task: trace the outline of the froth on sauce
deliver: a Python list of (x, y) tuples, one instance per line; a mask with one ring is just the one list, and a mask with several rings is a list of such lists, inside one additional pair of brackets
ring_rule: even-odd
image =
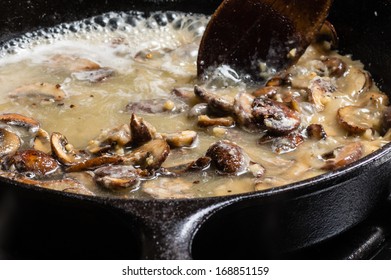
[[(124, 13), (112, 13), (27, 34), (12, 41), (4, 43), (0, 52), (0, 113), (16, 113), (36, 119), (48, 134), (58, 132), (65, 136), (75, 149), (83, 150), (104, 131), (129, 124), (132, 112), (127, 109), (128, 104), (146, 100), (173, 97), (172, 90), (177, 89), (190, 93), (198, 82), (196, 76), (196, 62), (198, 45), (208, 20), (206, 16), (173, 12), (157, 13), (147, 16), (137, 12)], [(324, 51), (318, 46), (311, 46), (297, 64), (290, 69), (292, 87), (299, 89), (311, 88), (317, 79), (330, 83), (334, 89), (320, 101), (325, 108), (318, 112), (315, 101), (308, 101), (308, 93), (297, 92), (299, 102), (289, 104), (300, 113), (301, 123), (299, 131), (303, 138), (303, 144), (288, 151), (276, 151), (270, 142), (261, 144), (259, 139), (266, 135), (263, 131), (250, 132), (239, 125), (226, 127), (214, 126), (206, 128), (198, 126), (195, 120), (188, 117), (188, 110), (198, 102), (194, 97), (182, 100), (186, 105), (186, 110), (174, 113), (136, 113), (156, 128), (157, 132), (165, 134), (191, 130), (198, 134), (196, 143), (190, 147), (172, 150), (162, 166), (168, 168), (193, 161), (203, 156), (212, 144), (221, 140), (233, 141), (249, 155), (252, 162), (256, 162), (266, 170), (262, 177), (255, 179), (250, 168), (240, 175), (221, 175), (211, 167), (185, 176), (165, 176), (158, 173), (145, 179), (135, 187), (118, 190), (108, 190), (95, 183), (93, 169), (86, 172), (58, 173), (42, 178), (43, 183), (68, 178), (78, 183), (76, 189), (59, 184), (36, 183), (37, 178), (30, 172), (23, 172), (16, 176), (12, 167), (2, 171), (4, 176), (23, 181), (24, 177), (36, 184), (53, 189), (107, 196), (133, 197), (180, 198), (226, 195), (248, 192), (276, 187), (320, 175), (326, 171), (322, 168), (327, 160), (322, 156), (352, 142), (361, 142), (363, 157), (388, 143), (388, 138), (377, 128), (358, 134), (349, 133), (338, 122), (336, 117), (338, 108), (349, 106), (365, 106), (373, 110), (374, 118), (380, 118), (374, 109), (385, 109), (387, 101), (365, 105), (365, 93), (361, 92), (362, 85), (357, 80), (364, 72), (362, 63), (328, 50)], [(203, 86), (213, 93), (232, 101), (239, 92), (251, 94), (257, 89), (254, 85), (248, 85), (231, 69), (224, 67), (216, 71)], [(59, 85), (65, 96), (60, 101), (49, 98), (38, 98), (32, 94), (16, 98), (11, 96), (19, 87), (42, 84)], [(329, 77), (321, 60), (325, 56), (338, 58), (348, 66), (342, 78)], [(311, 124), (321, 124), (328, 136), (324, 139), (311, 139), (305, 129)], [(23, 132), (21, 149), (30, 149), (33, 137)], [(93, 71), (97, 68), (105, 70), (102, 77), (92, 81), (86, 72)], [(93, 62), (92, 69), (78, 69), (78, 58)], [(383, 94), (373, 84), (364, 91)], [(116, 153), (122, 155), (132, 151), (132, 146)], [(22, 133), (4, 123), (3, 128)]]

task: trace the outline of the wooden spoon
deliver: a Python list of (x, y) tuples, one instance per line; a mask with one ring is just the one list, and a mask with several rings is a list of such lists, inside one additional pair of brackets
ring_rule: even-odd
[(333, 0), (225, 0), (214, 13), (208, 25), (201, 41), (197, 63), (198, 76), (202, 77), (207, 69), (214, 68), (225, 63), (237, 71), (252, 75), (253, 79), (259, 80), (261, 76), (261, 63), (266, 63), (267, 69), (278, 72), (288, 67), (296, 62), (304, 52), (322, 26), (327, 16)]

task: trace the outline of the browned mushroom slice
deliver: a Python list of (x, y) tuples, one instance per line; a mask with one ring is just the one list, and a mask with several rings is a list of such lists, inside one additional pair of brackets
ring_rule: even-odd
[(123, 148), (130, 144), (131, 140), (130, 129), (129, 125), (122, 125), (112, 129), (105, 130), (95, 139), (90, 141), (86, 149), (88, 152), (95, 154), (100, 154), (111, 149), (114, 149), (116, 153), (122, 152)]
[(161, 113), (180, 114), (188, 109), (188, 105), (182, 101), (175, 98), (159, 98), (157, 99), (151, 99), (143, 100), (135, 102), (132, 102), (126, 105), (126, 111), (137, 114), (154, 114)]
[(198, 117), (197, 125), (200, 127), (222, 126), (226, 127), (230, 127), (234, 125), (235, 123), (234, 119), (232, 117), (212, 118), (206, 115), (202, 115)]
[(229, 114), (233, 112), (233, 103), (226, 99), (206, 91), (206, 90), (198, 86), (194, 86), (194, 92), (196, 96), (200, 98), (203, 102), (207, 103), (210, 109), (214, 112), (220, 114)]
[(33, 148), (36, 150), (42, 151), (43, 152), (49, 154), (51, 153), (51, 147), (50, 136), (48, 132), (40, 128), (37, 133), (34, 139), (33, 144)]
[(113, 165), (120, 164), (124, 163), (124, 159), (122, 157), (118, 156), (101, 156), (96, 158), (88, 159), (87, 160), (77, 163), (76, 163), (66, 168), (66, 172), (79, 172), (89, 170), (93, 170), (105, 165)]
[(176, 133), (162, 134), (163, 138), (167, 141), (171, 148), (176, 148), (191, 147), (195, 144), (198, 137), (198, 136), (197, 132), (189, 130), (188, 130)]
[(304, 138), (301, 134), (297, 133), (291, 133), (285, 136), (275, 138), (272, 142), (272, 151), (278, 154), (282, 154), (291, 152), (293, 151), (300, 145), (304, 142)]
[(166, 174), (163, 175), (182, 175), (189, 172), (197, 172), (202, 171), (208, 169), (211, 163), (211, 158), (209, 157), (201, 157), (196, 160), (189, 163), (183, 164), (176, 166), (165, 168)]
[(111, 190), (129, 189), (130, 188), (134, 190), (140, 185), (140, 179), (136, 172), (135, 168), (132, 166), (105, 166), (100, 168), (99, 168), (94, 171), (95, 177), (95, 181), (98, 185)]
[(113, 69), (107, 68), (102, 68), (98, 69), (89, 71), (76, 72), (72, 73), (72, 76), (76, 79), (80, 81), (87, 81), (93, 83), (101, 82), (114, 75), (115, 71)]
[(289, 86), (291, 85), (290, 74), (286, 71), (284, 71), (276, 75), (269, 79), (268, 80), (265, 84), (265, 87), (276, 87), (285, 86)]
[(84, 160), (84, 156), (70, 144), (65, 136), (60, 133), (56, 132), (53, 132), (50, 139), (51, 143), (51, 149), (56, 158), (63, 164), (66, 165), (70, 165), (78, 163), (83, 161)]
[(280, 88), (281, 87), (273, 86), (266, 86), (262, 87), (253, 92), (252, 95), (255, 97), (266, 96), (270, 98), (272, 98), (279, 92)]
[(306, 130), (309, 138), (317, 140), (324, 140), (327, 138), (327, 134), (324, 129), (322, 125), (318, 124), (312, 124), (308, 126)]
[(188, 118), (196, 118), (202, 115), (207, 115), (209, 111), (208, 108), (208, 104), (206, 103), (200, 103), (195, 105), (189, 110), (188, 114)]
[(232, 142), (225, 140), (221, 140), (211, 145), (207, 151), (206, 156), (211, 158), (212, 163), (220, 174), (235, 175), (239, 175), (243, 173), (247, 172), (250, 163), (250, 159), (243, 149), (236, 144)]
[(170, 152), (170, 147), (166, 141), (162, 139), (155, 139), (141, 146), (122, 158), (125, 164), (130, 165), (137, 165), (141, 167), (141, 169), (154, 170), (160, 168), (163, 163), (167, 158)]
[(255, 98), (251, 108), (253, 108), (252, 113), (257, 123), (261, 126), (263, 125), (269, 132), (273, 134), (280, 135), (288, 134), (292, 131), (298, 128), (301, 122), (299, 115), (294, 111), (282, 103), (274, 101), (269, 98), (262, 96), (264, 97)]
[(100, 65), (88, 59), (76, 56), (64, 55), (60, 54), (62, 55), (56, 55), (50, 58), (49, 65), (50, 67), (54, 68), (58, 68), (66, 70), (70, 72), (74, 72), (87, 71), (96, 70), (100, 68)]
[(32, 98), (38, 98), (41, 100), (47, 100), (62, 101), (66, 96), (65, 92), (61, 89), (61, 85), (57, 84), (56, 85), (47, 83), (37, 83), (29, 85), (20, 87), (16, 89), (9, 93), (9, 96), (16, 99), (25, 97)]
[(340, 147), (329, 153), (323, 156), (326, 160), (326, 161), (325, 165), (321, 168), (324, 170), (333, 170), (346, 166), (346, 165), (358, 160), (362, 157), (364, 148), (362, 144), (358, 142), (355, 142), (342, 147)]
[(345, 62), (341, 59), (336, 57), (328, 57), (322, 60), (322, 61), (325, 65), (327, 67), (329, 76), (332, 77), (340, 78), (341, 77), (345, 74), (347, 70), (347, 66)]
[[(322, 27), (318, 33), (315, 38), (316, 43), (323, 43), (323, 44), (326, 48), (327, 49), (335, 49), (337, 48), (339, 43), (339, 39), (336, 31), (334, 27), (329, 21), (325, 21)], [(324, 45), (325, 42), (327, 42), (327, 45)]]
[(336, 90), (335, 86), (329, 78), (319, 78), (319, 77), (314, 79), (310, 82), (309, 89), (309, 95), (308, 97), (310, 102), (314, 103), (315, 107), (319, 112), (324, 110), (325, 106), (329, 101), (332, 95)]
[(4, 123), (11, 126), (15, 126), (22, 127), (28, 129), (30, 133), (37, 133), (40, 127), (40, 123), (37, 121), (33, 119), (19, 114), (13, 113), (7, 113), (9, 114), (4, 114), (0, 115), (0, 122)]
[(31, 173), (39, 177), (47, 175), (52, 173), (56, 171), (59, 167), (59, 165), (55, 159), (49, 155), (40, 151), (34, 150), (25, 150), (23, 151), (17, 151), (14, 156), (8, 160), (8, 164), (13, 165), (18, 172), (26, 172)]
[(19, 137), (14, 133), (7, 130), (3, 128), (0, 128), (0, 157), (2, 157), (8, 155), (13, 154), (19, 149), (21, 145), (21, 141)]
[(258, 128), (253, 115), (252, 114), (252, 106), (254, 99), (254, 97), (248, 94), (244, 93), (240, 93), (236, 95), (234, 103), (234, 112), (236, 120), (241, 126), (250, 130), (251, 131), (257, 130)]
[(132, 114), (130, 124), (130, 128), (132, 140), (132, 145), (136, 147), (148, 142), (155, 138), (156, 134), (156, 129), (142, 118), (138, 117), (134, 114)]
[(267, 134), (263, 136), (263, 137), (259, 139), (258, 143), (262, 145), (267, 144), (271, 144), (271, 147), (272, 151), (278, 154), (282, 154), (294, 151), (296, 148), (304, 142), (304, 137), (300, 134), (296, 132), (293, 132), (287, 135), (277, 137), (273, 137), (272, 135)]
[(379, 130), (381, 126), (382, 117), (381, 113), (375, 110), (371, 110), (370, 108), (364, 108), (356, 106), (346, 106), (338, 110), (337, 116), (339, 124), (346, 130), (351, 133), (356, 134), (362, 133), (369, 129), (374, 129)]
[(189, 103), (195, 98), (194, 96), (194, 92), (192, 89), (182, 88), (174, 88), (171, 92), (172, 95), (176, 97)]
[(352, 67), (351, 67), (347, 75), (346, 76), (346, 82), (345, 82), (349, 90), (354, 94), (360, 94), (365, 92), (371, 89), (373, 85), (373, 81), (371, 75), (366, 71), (358, 68)]

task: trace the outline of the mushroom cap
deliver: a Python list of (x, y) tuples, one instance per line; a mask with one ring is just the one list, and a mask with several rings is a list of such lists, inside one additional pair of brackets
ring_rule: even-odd
[(211, 158), (212, 163), (220, 174), (239, 175), (247, 171), (247, 169), (250, 163), (250, 159), (243, 149), (236, 144), (230, 141), (226, 140), (221, 140), (211, 145), (207, 151), (206, 156)]
[(44, 176), (52, 173), (56, 171), (59, 167), (59, 165), (55, 159), (49, 155), (43, 152), (36, 150), (25, 150), (23, 151), (19, 151), (15, 153), (11, 160), (15, 167), (19, 172), (32, 172), (36, 176)]
[(21, 141), (19, 137), (14, 133), (7, 130), (8, 129), (0, 128), (0, 157), (15, 153), (20, 147), (21, 145)]

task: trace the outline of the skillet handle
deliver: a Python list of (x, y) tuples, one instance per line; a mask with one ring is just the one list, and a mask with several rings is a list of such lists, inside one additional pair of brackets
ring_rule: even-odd
[(127, 219), (135, 220), (136, 228), (140, 236), (141, 246), (141, 259), (162, 259), (164, 260), (175, 259), (185, 260), (192, 259), (191, 247), (194, 236), (197, 230), (212, 214), (228, 205), (232, 204), (231, 200), (223, 201), (217, 201), (214, 198), (206, 200), (161, 200), (132, 201), (120, 200), (111, 205), (125, 213)]

